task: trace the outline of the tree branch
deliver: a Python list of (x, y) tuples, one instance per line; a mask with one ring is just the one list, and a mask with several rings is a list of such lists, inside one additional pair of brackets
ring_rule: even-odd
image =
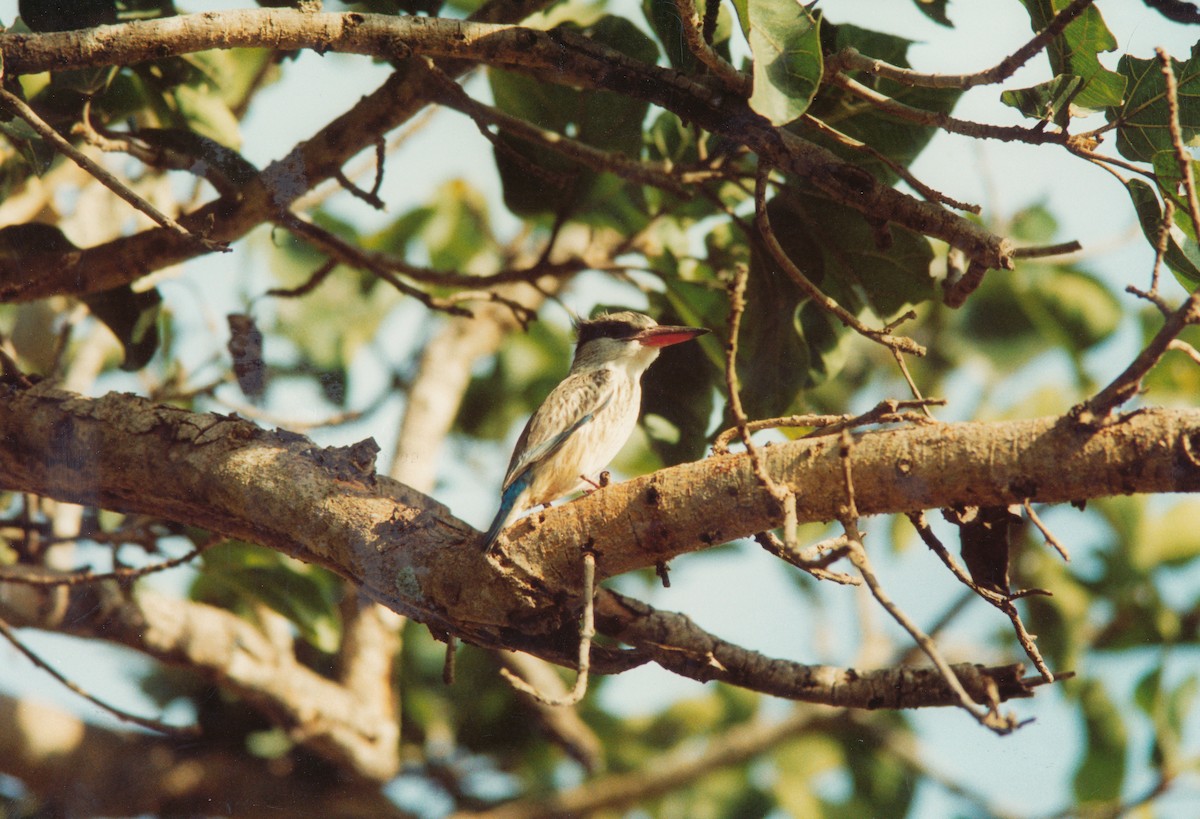
[[(957, 247), (982, 268), (1011, 268), (1009, 242), (938, 205), (911, 198), (791, 132), (776, 129), (749, 108), (746, 100), (696, 81), (672, 69), (641, 63), (622, 53), (565, 30), (539, 31), (520, 27), (443, 19), (362, 14), (303, 14), (289, 10), (265, 9), (188, 15), (73, 32), (32, 35), (0, 34), (8, 74), (127, 63), (214, 48), (265, 47), (280, 49), (314, 48), (394, 59), (412, 54), (479, 62), (534, 72), (553, 82), (606, 90), (658, 105), (703, 128), (747, 146), (770, 165), (806, 179), (834, 199), (881, 221), (894, 222)], [(188, 230), (212, 222), (208, 235), (216, 241), (230, 241), (271, 216), (317, 182), (335, 176), (342, 163), (423, 105), (428, 97), (405, 81), (401, 71), (346, 115), (266, 169), (243, 189), (240, 201), (219, 200), (179, 220)], [(58, 293), (89, 293), (126, 283), (151, 270), (181, 261), (196, 252), (160, 228), (67, 256), (46, 254), (0, 263), (0, 300), (28, 300)]]
[[(125, 645), (165, 663), (185, 666), (213, 682), (225, 685), (268, 714), (297, 740), (326, 759), (365, 778), (381, 781), (394, 776), (398, 766), (396, 726), (388, 721), (386, 702), (360, 696), (361, 692), (324, 677), (297, 662), (289, 644), (277, 645), (249, 621), (223, 609), (142, 590), (131, 599), (110, 583), (64, 589), (66, 616), (56, 617), (46, 611), (41, 597), (30, 593), (14, 594), (0, 583), (0, 611), (17, 626), (53, 629), (83, 637), (98, 638)], [(349, 680), (358, 672), (346, 669)]]
[(335, 789), (328, 786), (328, 780), (305, 767), (283, 772), (276, 761), (260, 759), (222, 747), (199, 747), (194, 739), (185, 744), (159, 737), (118, 732), (86, 723), (75, 716), (52, 707), (0, 696), (0, 771), (14, 777), (39, 798), (44, 813), (63, 816), (210, 815), (216, 805), (238, 817), (272, 817), (296, 808), (309, 815), (396, 817), (405, 816), (370, 780), (340, 781)]
[[(122, 394), (89, 400), (40, 385), (32, 389), (0, 386), (0, 487), (118, 510), (160, 516), (239, 537), (332, 569), (390, 608), (481, 645), (523, 650), (571, 667), (579, 644), (574, 620), (580, 609), (577, 560), (581, 543), (593, 545), (600, 579), (781, 525), (778, 503), (758, 484), (745, 453), (710, 458), (610, 486), (569, 504), (525, 517), (513, 530), (509, 550), (489, 561), (475, 546), (481, 535), (432, 499), (373, 472), (370, 444), (322, 450), (296, 434), (264, 431), (241, 419), (192, 413)], [(860, 514), (871, 515), (950, 506), (1064, 502), (1132, 492), (1191, 492), (1200, 490), (1200, 410), (1145, 410), (1094, 428), (1062, 418), (990, 423), (934, 424), (859, 434), (854, 445)], [(795, 490), (800, 522), (830, 520), (844, 503), (837, 441), (819, 438), (779, 444), (763, 450), (770, 474)], [(592, 668), (600, 674), (643, 661), (645, 655), (595, 647)]]

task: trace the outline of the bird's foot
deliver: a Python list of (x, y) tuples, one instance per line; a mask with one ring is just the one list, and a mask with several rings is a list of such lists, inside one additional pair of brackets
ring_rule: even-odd
[(591, 491), (603, 488), (609, 485), (611, 476), (607, 470), (600, 473), (597, 480), (593, 480), (585, 475), (580, 475), (581, 479), (594, 488), (590, 490), (585, 489), (584, 492), (589, 495)]

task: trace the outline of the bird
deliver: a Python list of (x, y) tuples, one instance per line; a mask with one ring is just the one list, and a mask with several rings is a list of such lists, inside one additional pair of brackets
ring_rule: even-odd
[(588, 477), (599, 474), (617, 454), (635, 429), (641, 405), (641, 377), (665, 347), (688, 341), (710, 332), (704, 328), (661, 325), (647, 315), (623, 310), (576, 322), (577, 342), (570, 370), (530, 418), (515, 446), (502, 487), (500, 507), (486, 535), (484, 551), (491, 552), (502, 531), (526, 510), (552, 501), (595, 482)]

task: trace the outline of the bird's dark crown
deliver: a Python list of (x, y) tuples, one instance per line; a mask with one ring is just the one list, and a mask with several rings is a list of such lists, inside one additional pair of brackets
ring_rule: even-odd
[(608, 338), (618, 340), (630, 339), (649, 327), (655, 326), (653, 319), (641, 314), (628, 311), (623, 311), (618, 313), (602, 314), (591, 320), (578, 321), (576, 326), (578, 342), (581, 345), (589, 341), (601, 338)]

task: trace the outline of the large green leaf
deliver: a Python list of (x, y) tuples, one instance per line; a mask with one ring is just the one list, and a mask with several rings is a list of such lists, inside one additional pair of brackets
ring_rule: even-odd
[[(1126, 55), (1119, 60), (1118, 69), (1128, 81), (1128, 91), (1123, 102), (1114, 105), (1106, 111), (1109, 121), (1117, 122), (1117, 149), (1125, 158), (1135, 161), (1154, 162), (1156, 155), (1172, 150), (1168, 127), (1168, 108), (1166, 96), (1166, 82), (1157, 59), (1140, 59)], [(1188, 61), (1170, 60), (1178, 84), (1179, 118), (1185, 144), (1194, 145), (1200, 132), (1200, 44), (1196, 44)]]
[(1029, 88), (1003, 91), (1001, 95), (1001, 102), (1017, 109), (1026, 116), (1035, 119), (1053, 122), (1063, 128), (1068, 126), (1070, 104), (1083, 88), (1084, 84), (1082, 77), (1074, 75), (1060, 75), (1051, 80)]
[(261, 603), (294, 623), (304, 639), (322, 652), (334, 652), (340, 641), (341, 625), (337, 604), (342, 592), (341, 582), (331, 573), (319, 567), (302, 563), (279, 553), (240, 541), (227, 541), (207, 550), (202, 558), (203, 570), (194, 581), (192, 595), (194, 599), (222, 606), (252, 618), (256, 617), (255, 604)]
[[(1163, 216), (1161, 205), (1153, 187), (1141, 179), (1131, 178), (1126, 183), (1126, 187), (1134, 206), (1143, 234), (1151, 246), (1156, 246)], [(1170, 235), (1163, 261), (1189, 291), (1200, 283), (1200, 259), (1193, 256), (1188, 250), (1194, 251), (1194, 243), (1181, 245)]]
[[(642, 420), (653, 448), (666, 465), (697, 459), (703, 455), (706, 447), (708, 427), (712, 418), (716, 382), (723, 379), (723, 373), (714, 366), (699, 342), (690, 342), (664, 351), (643, 383)], [(719, 333), (723, 330), (727, 301), (724, 291), (696, 283), (675, 281), (666, 294), (655, 294), (651, 299), (651, 312), (657, 316), (660, 323), (682, 324), (707, 327)]]
[[(1094, 6), (1089, 6), (1074, 20), (1047, 47), (1046, 52), (1055, 75), (1076, 75), (1083, 79), (1083, 87), (1072, 103), (1082, 109), (1097, 111), (1121, 104), (1125, 89), (1125, 78), (1100, 64), (1098, 54), (1116, 49), (1117, 41), (1107, 27), (1099, 10)], [(1032, 31), (1037, 32), (1044, 30), (1057, 13), (1067, 6), (1072, 0), (1022, 0), (1030, 17)]]
[(753, 55), (753, 91), (750, 101), (751, 108), (768, 119), (775, 125), (784, 125), (800, 117), (808, 108), (820, 84), (823, 68), (819, 23), (802, 4), (793, 0), (749, 0), (747, 10), (750, 49)]
[(1073, 783), (1077, 802), (1114, 802), (1120, 797), (1126, 769), (1127, 731), (1118, 709), (1098, 682), (1091, 681), (1082, 684), (1079, 697), (1085, 721), (1086, 739), (1084, 756), (1076, 771)]
[(928, 18), (941, 25), (952, 28), (953, 24), (948, 15), (947, 10), (949, 0), (912, 0), (917, 8)]
[(821, 255), (821, 289), (850, 311), (857, 314), (868, 308), (881, 318), (889, 319), (912, 306), (935, 297), (936, 291), (931, 273), (933, 250), (925, 237), (898, 226), (890, 226), (885, 245), (881, 246), (883, 239), (856, 211), (810, 191), (793, 189), (781, 197), (778, 212), (783, 224), (776, 224), (776, 216), (771, 212), (773, 230), (783, 243), (784, 233), (803, 232)]

